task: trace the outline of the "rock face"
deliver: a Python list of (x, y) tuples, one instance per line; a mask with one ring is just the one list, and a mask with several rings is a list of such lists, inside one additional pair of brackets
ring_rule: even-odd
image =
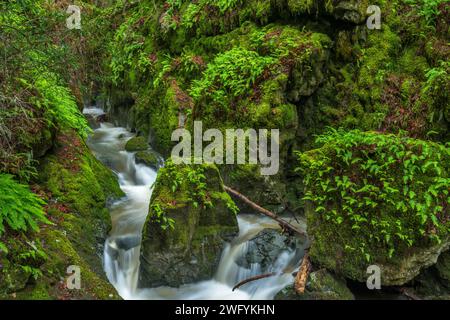
[(271, 229), (265, 229), (248, 242), (249, 247), (246, 254), (236, 261), (239, 266), (250, 269), (252, 264), (259, 264), (262, 270), (267, 270), (276, 260), (283, 251), (289, 250), (293, 251), (298, 250), (299, 254), (301, 254), (302, 248), (302, 243), (301, 239), (282, 235), (279, 230)]
[[(387, 286), (398, 285), (402, 285), (416, 278), (421, 272), (423, 270), (430, 266), (435, 265), (440, 255), (450, 247), (450, 237), (440, 244), (434, 246), (422, 248), (414, 248), (410, 250), (400, 258), (393, 261), (393, 263), (379, 264), (382, 272), (382, 284)], [(441, 269), (444, 271), (445, 267)]]
[(440, 256), (436, 265), (437, 270), (440, 277), (446, 284), (450, 289), (450, 252), (447, 251)]
[[(160, 170), (152, 197), (149, 216), (144, 228), (141, 251), (140, 287), (172, 286), (177, 287), (184, 284), (202, 280), (210, 279), (213, 275), (219, 262), (220, 256), (226, 242), (231, 240), (238, 232), (238, 227), (234, 209), (234, 204), (228, 194), (224, 192), (221, 178), (216, 167), (207, 165), (193, 167), (173, 165), (169, 159), (164, 168)], [(200, 183), (206, 183), (208, 191), (203, 200), (191, 192), (197, 190), (199, 185), (193, 182), (196, 178), (200, 178)], [(178, 181), (178, 185), (173, 187), (174, 181)], [(173, 224), (173, 229), (168, 225)]]
[[(414, 287), (414, 291), (416, 295), (425, 300), (450, 300), (450, 282), (443, 277), (439, 267), (439, 261), (436, 266), (429, 268), (423, 272), (415, 279), (413, 283)], [(441, 258), (438, 259), (441, 261)]]
[(333, 15), (336, 19), (357, 24), (363, 23), (366, 17), (366, 12), (369, 5), (369, 1), (365, 0), (361, 1), (357, 0), (353, 0), (347, 1), (333, 1), (335, 3), (333, 10)]
[(311, 273), (307, 282), (305, 293), (302, 295), (298, 295), (292, 285), (286, 288), (276, 295), (275, 299), (278, 300), (354, 300), (354, 296), (347, 286), (345, 280), (334, 275), (324, 269)]

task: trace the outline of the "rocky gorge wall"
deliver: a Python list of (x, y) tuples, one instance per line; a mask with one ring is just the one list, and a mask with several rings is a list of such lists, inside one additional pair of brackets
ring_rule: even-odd
[[(354, 138), (364, 137), (364, 132), (374, 132), (381, 140), (390, 141), (392, 134), (416, 139), (423, 149), (414, 149), (407, 155), (416, 158), (426, 157), (422, 150), (433, 149), (436, 143), (440, 151), (430, 156), (429, 161), (448, 157), (448, 62), (449, 49), (444, 40), (448, 35), (448, 3), (435, 4), (437, 15), (431, 15), (429, 3), (398, 1), (293, 1), (253, 1), (158, 1), (154, 5), (145, 1), (132, 4), (115, 32), (109, 67), (114, 77), (108, 87), (111, 109), (117, 109), (124, 100), (128, 105), (128, 124), (167, 157), (172, 148), (171, 133), (181, 125), (193, 131), (193, 121), (201, 120), (205, 128), (217, 128), (223, 131), (228, 128), (278, 128), (281, 132), (280, 170), (278, 176), (262, 177), (257, 167), (248, 165), (218, 166), (224, 183), (244, 193), (255, 202), (278, 213), (288, 211), (307, 215), (310, 225), (310, 235), (313, 240), (312, 257), (314, 264), (351, 279), (363, 281), (369, 264), (389, 265), (389, 259), (399, 259), (405, 268), (396, 266), (386, 272), (385, 285), (402, 285), (409, 282), (423, 270), (436, 263), (438, 257), (446, 248), (448, 205), (448, 169), (440, 167), (432, 180), (413, 177), (412, 183), (425, 184), (417, 189), (402, 191), (414, 197), (404, 208), (398, 207), (401, 200), (389, 193), (384, 200), (379, 198), (376, 191), (365, 195), (359, 208), (361, 216), (352, 217), (351, 206), (343, 206), (345, 195), (338, 193), (322, 206), (311, 200), (310, 193), (319, 199), (327, 189), (315, 190), (305, 178), (325, 161), (336, 158), (336, 154), (319, 151), (307, 169), (301, 167), (297, 154), (324, 146), (315, 136), (328, 134), (333, 137), (326, 128), (331, 127), (354, 133)], [(389, 223), (401, 224), (393, 218), (400, 213), (405, 219), (416, 212), (428, 217), (409, 227), (416, 238), (414, 242), (404, 232), (379, 225), (353, 227), (353, 219), (369, 220), (364, 215), (377, 216), (379, 203), (387, 199), (392, 200), (392, 207), (387, 212)], [(399, 165), (405, 161), (404, 154), (391, 154), (392, 168), (386, 172), (371, 172), (381, 183), (381, 189), (398, 190), (382, 184), (393, 179), (403, 179)], [(366, 25), (368, 5), (378, 5), (381, 9), (381, 29), (370, 30)], [(362, 234), (374, 234), (374, 247), (358, 248), (351, 246), (356, 230)], [(347, 177), (352, 184), (360, 178), (330, 166), (331, 181), (338, 182)], [(345, 163), (357, 163), (358, 157), (345, 145)], [(334, 222), (320, 219), (318, 209), (336, 215)], [(335, 257), (340, 251), (355, 250), (354, 259)], [(430, 254), (413, 254), (425, 241)], [(427, 188), (435, 190), (424, 200)], [(238, 202), (238, 206), (245, 211), (249, 208)], [(159, 183), (167, 183), (162, 175), (158, 179)], [(442, 237), (438, 237), (434, 228), (442, 231)], [(338, 228), (329, 234), (327, 227)], [(430, 166), (422, 161), (417, 167)], [(326, 183), (324, 176), (320, 175), (320, 182)], [(402, 250), (403, 241), (409, 249)], [(343, 210), (332, 210), (336, 206)]]
[[(108, 109), (110, 120), (135, 131), (144, 145), (141, 160), (155, 167), (155, 159), (148, 152), (149, 144), (167, 159), (173, 146), (170, 134), (181, 125), (192, 132), (194, 121), (202, 120), (204, 129), (216, 128), (224, 132), (227, 128), (281, 129), (280, 169), (277, 175), (265, 177), (255, 165), (167, 168), (160, 172), (150, 207), (143, 240), (142, 285), (181, 284), (210, 277), (225, 241), (236, 232), (236, 204), (244, 213), (250, 210), (245, 204), (233, 200), (222, 190), (225, 183), (271, 211), (307, 215), (312, 243), (311, 258), (315, 268), (307, 286), (311, 298), (352, 298), (345, 285), (345, 279), (363, 282), (368, 264), (385, 266), (385, 285), (409, 285), (425, 297), (448, 297), (449, 170), (448, 166), (450, 109), (449, 104), (449, 5), (447, 1), (270, 0), (196, 1), (146, 1), (80, 2), (85, 13), (83, 31), (62, 37), (64, 25), (63, 4), (26, 2), (24, 8), (16, 4), (1, 11), (0, 26), (5, 38), (0, 47), (10, 57), (0, 76), (1, 130), (1, 186), (11, 193), (12, 183), (25, 185), (31, 203), (38, 204), (39, 234), (31, 221), (22, 229), (11, 223), (0, 232), (0, 296), (7, 298), (117, 298), (114, 291), (102, 276), (99, 254), (109, 223), (106, 207), (109, 199), (122, 197), (113, 174), (98, 163), (83, 144), (89, 129), (79, 112), (84, 96)], [(80, 265), (92, 285), (72, 296), (62, 282), (68, 263)], [(371, 30), (366, 27), (368, 5), (381, 7), (381, 29)], [(191, 255), (204, 262), (200, 268), (192, 267), (187, 257)], [(21, 33), (39, 35), (32, 44)], [(206, 241), (214, 243), (210, 251), (202, 251)], [(284, 292), (284, 297), (299, 298), (292, 292)], [(163, 263), (168, 256), (175, 261)], [(161, 268), (171, 271), (162, 275)]]

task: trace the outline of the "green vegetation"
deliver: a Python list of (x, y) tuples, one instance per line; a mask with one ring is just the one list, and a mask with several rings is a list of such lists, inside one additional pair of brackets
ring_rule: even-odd
[[(29, 229), (33, 231), (39, 231), (38, 223), (51, 223), (46, 217), (43, 208), (45, 202), (40, 198), (29, 190), (28, 186), (20, 184), (13, 180), (11, 175), (0, 174), (0, 240), (5, 232), (27, 232)], [(0, 241), (0, 250), (8, 254), (8, 248)]]
[[(339, 130), (318, 137), (316, 142), (324, 146), (320, 149), (299, 155), (305, 174), (305, 200), (310, 201), (319, 221), (338, 232), (352, 232), (354, 239), (344, 239), (342, 246), (354, 255), (360, 255), (370, 262), (384, 254), (391, 258), (399, 251), (403, 251), (406, 247), (419, 246), (429, 241), (440, 242), (447, 237), (450, 229), (448, 222), (448, 205), (450, 198), (449, 190), (450, 180), (449, 175), (450, 149), (440, 145), (399, 136), (353, 131), (347, 132)], [(379, 251), (380, 246), (386, 250)]]
[(443, 13), (439, 9), (439, 7), (448, 4), (448, 0), (406, 0), (404, 2), (410, 5), (417, 7), (420, 15), (424, 17), (426, 21), (428, 26), (434, 29), (435, 24), (437, 19)]
[(208, 65), (201, 80), (193, 82), (192, 88), (189, 93), (197, 101), (201, 99), (206, 98), (211, 94), (213, 102), (223, 105), (226, 109), (228, 105), (226, 97), (234, 98), (244, 94), (248, 93), (250, 88), (262, 73), (264, 69), (274, 62), (274, 59), (270, 57), (260, 57), (256, 52), (247, 50), (239, 47), (236, 47), (231, 50), (217, 56), (212, 63)]
[[(209, 209), (213, 210), (215, 201), (223, 201), (232, 214), (236, 214), (238, 210), (231, 198), (223, 190), (221, 194), (209, 191), (222, 188), (222, 183), (216, 175), (218, 170), (212, 166), (204, 165), (195, 165), (191, 166), (183, 165), (177, 165), (170, 159), (166, 161), (164, 167), (159, 170), (157, 182), (160, 182), (153, 188), (159, 192), (162, 187), (165, 193), (160, 193), (158, 201), (152, 201), (150, 211), (149, 219), (154, 222), (160, 225), (163, 230), (169, 228), (173, 229), (177, 226), (173, 225), (176, 221), (167, 216), (167, 209), (172, 209), (180, 206), (191, 206), (195, 209), (207, 210)], [(207, 180), (207, 171), (212, 178)], [(177, 199), (172, 201), (171, 199)]]
[[(92, 155), (84, 142), (91, 130), (80, 111), (85, 103), (104, 103), (112, 113), (107, 116), (137, 134), (127, 142), (125, 150), (136, 153), (136, 161), (157, 169), (162, 164), (153, 149), (168, 157), (172, 148), (171, 133), (181, 127), (192, 131), (194, 121), (203, 121), (203, 129), (280, 129), (280, 172), (267, 178), (260, 175), (258, 165), (177, 165), (169, 158), (158, 172), (143, 236), (143, 272), (146, 285), (179, 285), (213, 276), (218, 253), (237, 230), (237, 206), (224, 190), (224, 183), (274, 212), (305, 213), (312, 242), (310, 255), (314, 266), (329, 269), (315, 272), (309, 282), (310, 297), (328, 297), (322, 293), (331, 288), (330, 298), (352, 298), (340, 276), (364, 282), (368, 264), (381, 265), (387, 285), (403, 285), (433, 272), (448, 292), (448, 254), (450, 223), (450, 112), (449, 0), (362, 0), (162, 0), (76, 1), (82, 9), (82, 30), (66, 29), (66, 2), (23, 0), (0, 3), (0, 298), (108, 298), (113, 290), (102, 277), (101, 246), (111, 225), (106, 203), (123, 195), (115, 176)], [(78, 293), (70, 293), (57, 285), (70, 264), (80, 265), (90, 285)], [(365, 25), (368, 4), (381, 6), (382, 29), (369, 31)]]
[[(114, 290), (103, 278), (102, 267), (94, 248), (102, 242), (110, 222), (108, 211), (105, 207), (107, 199), (122, 196), (115, 177), (94, 158), (83, 144), (90, 130), (86, 120), (80, 112), (83, 98), (91, 85), (85, 73), (87, 66), (85, 58), (80, 56), (81, 52), (88, 53), (87, 44), (80, 42), (82, 35), (79, 31), (65, 28), (66, 15), (60, 4), (52, 1), (39, 1), (28, 0), (0, 2), (0, 50), (2, 58), (0, 71), (0, 299), (33, 299), (104, 298), (117, 297)], [(87, 281), (91, 283), (75, 294), (67, 292), (59, 283), (66, 275), (67, 266), (75, 263), (81, 266)], [(51, 170), (45, 163), (51, 163)]]
[(132, 138), (126, 143), (125, 148), (127, 151), (132, 152), (143, 151), (148, 150), (149, 146), (146, 139), (143, 137), (135, 137), (133, 138)]

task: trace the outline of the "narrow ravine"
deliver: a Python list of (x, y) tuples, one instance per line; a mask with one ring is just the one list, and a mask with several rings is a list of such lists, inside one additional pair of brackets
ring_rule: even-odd
[[(220, 300), (231, 299), (273, 299), (277, 293), (293, 281), (292, 273), (298, 268), (303, 255), (302, 245), (295, 249), (281, 250), (270, 265), (264, 267), (257, 263), (253, 263), (249, 266), (245, 267), (240, 266), (237, 262), (256, 248), (250, 241), (264, 229), (277, 229), (278, 225), (272, 220), (262, 216), (241, 214), (238, 218), (240, 234), (229, 244), (224, 249), (215, 277), (207, 281), (185, 285), (179, 288), (160, 287), (156, 288), (138, 288), (140, 246), (142, 230), (147, 216), (152, 190), (152, 186), (156, 179), (157, 171), (135, 162), (134, 153), (125, 151), (125, 144), (134, 135), (127, 130), (108, 123), (97, 124), (95, 119), (104, 114), (103, 110), (94, 107), (85, 109), (84, 114), (89, 118), (95, 132), (88, 138), (88, 145), (97, 158), (110, 168), (117, 174), (120, 185), (127, 197), (111, 205), (112, 230), (105, 244), (104, 257), (104, 268), (109, 280), (115, 287), (123, 299), (186, 299), (191, 300), (216, 299)], [(233, 292), (233, 286), (245, 279), (258, 275), (273, 272), (279, 275), (250, 283)], [(300, 223), (300, 227), (304, 228), (304, 224)]]

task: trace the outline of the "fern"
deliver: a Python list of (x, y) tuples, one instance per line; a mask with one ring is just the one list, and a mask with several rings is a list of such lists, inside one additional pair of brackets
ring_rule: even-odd
[(39, 76), (35, 83), (36, 87), (41, 94), (43, 100), (42, 102), (57, 121), (58, 125), (63, 128), (71, 128), (77, 131), (80, 136), (85, 139), (90, 132), (90, 128), (87, 121), (80, 112), (76, 103), (69, 89), (65, 86), (59, 85), (57, 77), (52, 73), (46, 73), (40, 76)]
[(247, 92), (269, 65), (275, 63), (275, 59), (271, 57), (266, 57), (260, 56), (256, 51), (250, 51), (240, 47), (236, 47), (218, 56), (209, 64), (201, 80), (195, 80), (190, 91), (190, 95), (197, 101), (206, 95), (212, 95), (213, 100), (217, 102), (223, 101), (225, 96), (237, 97)]
[[(11, 175), (4, 174), (0, 174), (0, 238), (5, 233), (7, 227), (14, 231), (25, 232), (31, 229), (33, 231), (39, 231), (38, 222), (50, 224), (52, 223), (46, 218), (43, 208), (45, 202), (29, 190), (27, 186), (20, 184), (14, 180)], [(6, 246), (0, 242), (0, 250), (7, 252)]]

